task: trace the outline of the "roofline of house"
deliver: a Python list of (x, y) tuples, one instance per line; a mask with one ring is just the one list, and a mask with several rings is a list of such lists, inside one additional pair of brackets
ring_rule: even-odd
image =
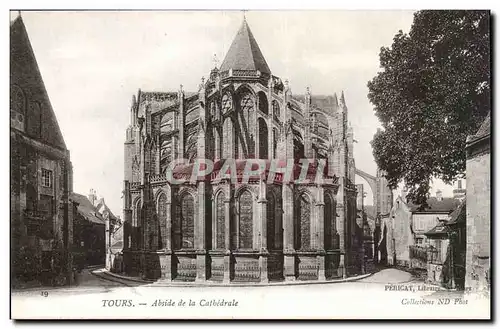
[(453, 210), (449, 211), (411, 211), (412, 214), (449, 214), (453, 212)]
[(478, 138), (473, 138), (466, 142), (466, 148), (469, 148), (475, 146), (475, 145), (485, 141), (485, 140), (489, 140), (491, 136), (491, 133), (487, 133), (487, 134), (482, 136)]

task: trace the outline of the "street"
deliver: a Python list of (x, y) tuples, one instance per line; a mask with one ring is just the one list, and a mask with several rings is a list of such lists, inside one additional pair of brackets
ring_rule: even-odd
[[(50, 318), (56, 316), (62, 316), (70, 318), (185, 318), (194, 315), (201, 318), (251, 317), (258, 314), (258, 318), (307, 318), (311, 317), (324, 318), (356, 318), (367, 316), (374, 318), (384, 318), (391, 317), (402, 318), (409, 317), (413, 318), (448, 315), (452, 317), (463, 316), (463, 312), (467, 312), (472, 317), (489, 315), (489, 300), (484, 298), (470, 297), (454, 294), (438, 296), (443, 300), (448, 299), (451, 305), (445, 308), (429, 305), (415, 305), (424, 301), (435, 305), (439, 302), (432, 296), (437, 293), (421, 282), (413, 281), (409, 273), (395, 269), (385, 269), (361, 280), (351, 282), (323, 284), (245, 287), (204, 287), (196, 286), (172, 287), (135, 283), (128, 286), (99, 278), (85, 270), (79, 275), (79, 286), (46, 290), (38, 289), (12, 292), (12, 317), (17, 318)], [(470, 305), (474, 302), (477, 307), (465, 307), (461, 304)], [(231, 307), (221, 305), (229, 303), (237, 304)], [(404, 291), (413, 286), (414, 291)]]

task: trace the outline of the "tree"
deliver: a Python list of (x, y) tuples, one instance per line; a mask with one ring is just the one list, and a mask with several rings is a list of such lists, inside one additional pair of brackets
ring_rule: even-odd
[(490, 11), (420, 11), (414, 14), (413, 24), (408, 35), (400, 31), (394, 36), (392, 47), (382, 47), (380, 54), (381, 71), (368, 83), (368, 97), (383, 128), (377, 131), (371, 143), (375, 159), (379, 167), (386, 172), (389, 185), (394, 189), (403, 180), (408, 188), (408, 199), (425, 207), (428, 192), (433, 178), (438, 178), (449, 184), (465, 175), (465, 148), (467, 135), (474, 134), (490, 110)]

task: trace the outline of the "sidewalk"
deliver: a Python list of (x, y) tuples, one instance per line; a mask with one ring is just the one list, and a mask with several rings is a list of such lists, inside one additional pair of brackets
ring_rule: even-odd
[(343, 279), (337, 279), (325, 281), (293, 281), (287, 282), (283, 281), (262, 283), (258, 282), (236, 282), (226, 283), (210, 281), (194, 282), (173, 281), (169, 281), (161, 279), (159, 280), (143, 279), (139, 277), (134, 277), (126, 276), (110, 272), (103, 268), (98, 270), (93, 271), (92, 274), (108, 280), (117, 280), (115, 281), (127, 285), (141, 283), (145, 286), (150, 287), (231, 287), (258, 287), (279, 286), (302, 285), (311, 285), (340, 283), (358, 281), (369, 277), (374, 274), (372, 273), (350, 277)]
[(103, 265), (93, 265), (83, 268), (81, 272), (77, 273), (77, 281), (72, 283), (71, 285), (54, 286), (50, 285), (44, 285), (37, 281), (25, 282), (24, 281), (23, 286), (11, 287), (11, 293), (28, 293), (32, 292), (53, 291), (63, 291), (68, 292), (77, 291), (81, 291), (83, 288), (89, 290), (96, 289), (102, 289), (102, 286), (95, 284), (88, 285), (89, 278), (94, 277), (91, 273), (94, 269), (103, 267)]

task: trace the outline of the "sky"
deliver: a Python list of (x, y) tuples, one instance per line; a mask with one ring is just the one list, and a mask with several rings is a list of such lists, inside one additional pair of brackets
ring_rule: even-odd
[[(123, 187), (125, 131), (129, 123), (131, 98), (140, 89), (144, 91), (177, 91), (182, 83), (185, 91), (195, 91), (202, 78), (207, 76), (214, 64), (214, 53), (221, 63), (243, 19), (243, 11), (210, 11), (72, 12), (23, 12), (22, 16), (50, 99), (66, 143), (70, 151), (74, 170), (74, 192), (87, 195), (90, 189), (96, 190), (115, 214), (122, 216), (121, 192)], [(367, 83), (379, 70), (379, 54), (381, 46), (390, 46), (394, 35), (400, 30), (409, 31), (413, 17), (413, 11), (247, 11), (245, 15), (252, 32), (273, 74), (289, 81), (293, 93), (304, 94), (307, 86), (315, 94), (327, 95), (344, 91), (355, 138), (354, 154), (356, 167), (375, 176), (376, 169), (370, 142), (380, 124), (367, 97), (368, 92)], [(444, 196), (451, 195), (452, 187), (437, 181), (431, 193), (440, 188)], [(372, 204), (372, 195), (368, 184), (358, 176), (355, 183), (364, 183), (367, 194), (365, 204)], [(18, 14), (11, 12), (11, 18)]]

